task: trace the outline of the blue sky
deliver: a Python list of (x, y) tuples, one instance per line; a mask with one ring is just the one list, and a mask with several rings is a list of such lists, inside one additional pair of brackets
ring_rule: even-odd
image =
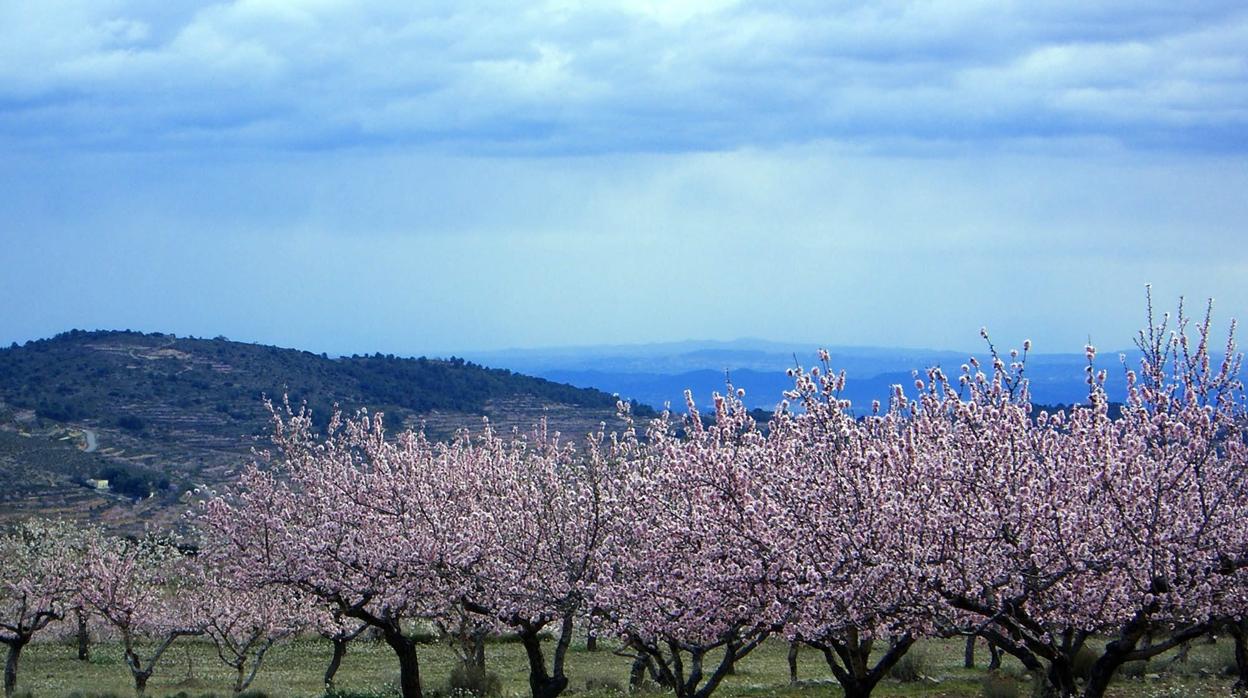
[(1158, 299), (1215, 297), (1221, 317), (1248, 315), (1248, 11), (1241, 2), (532, 2), (454, 2), (69, 0), (0, 6), (0, 342), (22, 341), (74, 327), (161, 330), (339, 352), (449, 353), (477, 349), (755, 336), (784, 342), (976, 348), (981, 324), (1008, 343), (1032, 337), (1041, 351), (1078, 351), (1089, 336), (1101, 346), (1125, 347), (1143, 315), (1143, 284), (1152, 283)]

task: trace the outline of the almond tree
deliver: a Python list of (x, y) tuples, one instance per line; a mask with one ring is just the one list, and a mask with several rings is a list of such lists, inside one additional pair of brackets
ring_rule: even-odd
[(485, 645), (486, 639), (497, 632), (501, 625), (490, 617), (468, 610), (462, 601), (453, 605), (450, 614), (444, 618), (436, 619), (434, 623), (441, 639), (455, 655), (460, 665), (467, 667), (474, 671), (482, 672), (486, 671)]
[(369, 628), (368, 624), (356, 619), (349, 618), (344, 615), (341, 608), (334, 606), (327, 606), (319, 602), (313, 602), (308, 611), (309, 623), (324, 638), (331, 642), (333, 649), (330, 661), (323, 676), (323, 682), (328, 692), (334, 688), (334, 679), (350, 643)]
[[(515, 631), (524, 647), (529, 665), (530, 692), (536, 698), (555, 698), (569, 685), (564, 666), (576, 622), (587, 615), (588, 598), (601, 566), (604, 545), (613, 513), (608, 505), (618, 481), (619, 464), (626, 446), (599, 433), (590, 437), (582, 454), (556, 434), (547, 433), (544, 423), (527, 438), (500, 439), (488, 426), (478, 438), (458, 440), (455, 454), (462, 480), (457, 490), (470, 493), (459, 506), (467, 543), (475, 543), (478, 551), (461, 571), (465, 578), (463, 606)], [(555, 627), (555, 644), (549, 661), (542, 647), (542, 631)]]
[(193, 616), (205, 635), (211, 640), (221, 661), (236, 671), (232, 689), (235, 696), (246, 690), (253, 682), (267, 652), (275, 643), (294, 634), (307, 622), (306, 601), (298, 597), (293, 588), (279, 585), (256, 587), (234, 578), (227, 572), (208, 564), (197, 571), (195, 588), (187, 591)]
[(380, 415), (345, 419), (335, 414), (324, 437), (315, 434), (309, 412), (291, 410), (288, 405), (281, 413), (273, 409), (275, 456), (267, 453), (244, 467), (236, 486), (225, 494), (204, 500), (198, 517), (207, 540), (206, 552), (236, 579), (256, 588), (283, 584), (339, 609), (343, 615), (377, 628), (398, 659), (403, 698), (419, 698), (421, 692), (417, 640), (407, 633), (407, 624), (414, 619), (442, 617), (458, 594), (446, 585), (447, 570), (460, 568), (464, 551), (451, 550), (448, 541), (457, 541), (458, 518), (443, 483), (452, 480), (453, 461), (443, 457), (448, 447), (430, 443), (422, 435), (406, 432), (388, 441)]
[[(145, 695), (147, 683), (163, 655), (178, 637), (200, 635), (204, 630), (196, 622), (188, 604), (190, 563), (170, 539), (147, 537), (135, 540), (112, 537), (98, 537), (88, 547), (77, 583), (77, 596), (82, 607), (101, 618), (117, 632), (121, 640), (125, 662), (132, 675), (136, 694)], [(153, 642), (155, 647), (144, 655), (141, 647)]]
[(929, 627), (918, 576), (903, 554), (913, 520), (908, 514), (910, 490), (917, 485), (913, 477), (914, 443), (906, 437), (907, 420), (903, 410), (893, 409), (857, 420), (848, 401), (841, 399), (846, 375), (829, 370), (829, 355), (820, 351), (821, 368), (791, 371), (796, 384), (786, 397), (800, 401), (801, 411), (780, 410), (771, 421), (769, 438), (782, 445), (770, 471), (768, 491), (793, 542), (793, 568), (785, 593), (796, 610), (785, 633), (821, 651), (832, 673), (850, 698), (866, 697)]
[(1034, 669), (1046, 664), (1048, 683), (1064, 697), (1078, 693), (1073, 660), (1094, 633), (1111, 636), (1082, 691), (1085, 696), (1101, 696), (1120, 664), (1150, 658), (1210, 631), (1216, 618), (1243, 597), (1236, 584), (1248, 547), (1248, 499), (1245, 495), (1246, 453), (1243, 432), (1235, 425), (1243, 403), (1233, 398), (1238, 368), (1232, 343), (1220, 368), (1210, 370), (1208, 318), (1191, 345), (1181, 316), (1177, 333), (1156, 345), (1183, 361), (1169, 373), (1146, 353), (1142, 381), (1128, 372), (1128, 398), (1119, 419), (1110, 419), (1102, 374), (1090, 367), (1096, 351), (1088, 346), (1090, 402), (1065, 414), (1031, 416), (1025, 393), (1016, 400), (1010, 387), (1020, 368), (995, 359), (991, 374), (965, 367), (960, 382), (970, 393), (963, 401), (937, 371), (929, 374), (933, 384), (916, 405), (915, 438), (923, 445), (920, 463), (926, 472), (913, 510), (924, 518), (924, 533), (911, 538), (930, 587), (954, 610), (978, 620), (977, 630)]
[(788, 610), (781, 602), (780, 588), (786, 583), (791, 553), (772, 498), (766, 496), (768, 460), (773, 457), (770, 443), (754, 424), (737, 395), (716, 396), (715, 424), (705, 425), (689, 397), (685, 438), (677, 435), (669, 416), (652, 422), (643, 445), (630, 461), (612, 506), (616, 508), (615, 523), (609, 535), (594, 599), (597, 611), (681, 698), (704, 698), (710, 695), (740, 660), (786, 623)]
[(16, 688), (18, 667), (21, 653), (34, 636), (54, 621), (61, 620), (74, 604), (75, 581), (84, 547), (89, 539), (99, 533), (67, 522), (34, 519), (14, 525), (0, 536), (0, 642), (8, 647), (4, 675), (5, 698), (11, 698)]

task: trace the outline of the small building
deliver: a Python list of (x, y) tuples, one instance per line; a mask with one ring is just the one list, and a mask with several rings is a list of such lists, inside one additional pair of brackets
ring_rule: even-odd
[(110, 489), (108, 480), (104, 479), (87, 479), (86, 482), (87, 486), (96, 490), (105, 491)]

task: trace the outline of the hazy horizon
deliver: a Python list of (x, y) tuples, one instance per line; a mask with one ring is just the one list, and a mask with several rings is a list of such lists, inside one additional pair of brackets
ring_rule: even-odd
[[(729, 339), (693, 338), (647, 342), (513, 346), (497, 348), (447, 348), (429, 351), (386, 351), (364, 348), (343, 352), (334, 352), (315, 347), (268, 341), (208, 332), (173, 332), (156, 328), (130, 327), (71, 327), (43, 336), (0, 341), (0, 348), (51, 339), (61, 334), (76, 330), (91, 332), (139, 332), (145, 334), (170, 334), (183, 339), (224, 339), (235, 342), (326, 354), (332, 358), (356, 355), (390, 354), (404, 358), (448, 358), (453, 356), (476, 361), (476, 357), (501, 357), (510, 354), (552, 357), (562, 354), (575, 355), (605, 355), (613, 353), (632, 357), (636, 353), (670, 355), (674, 352), (703, 352), (711, 349), (744, 352), (770, 351), (775, 352), (808, 351), (813, 355), (819, 348), (831, 351), (925, 353), (964, 356), (983, 356), (988, 352), (986, 343), (977, 336), (978, 343), (964, 347), (913, 346), (792, 341), (788, 342), (756, 337), (738, 337)], [(1085, 343), (1075, 347), (1049, 350), (1033, 346), (1031, 357), (1060, 356), (1083, 356)], [(1120, 344), (1098, 346), (1098, 352), (1115, 355), (1137, 351), (1131, 341)], [(1021, 348), (1024, 337), (1013, 341), (1001, 341), (994, 336), (993, 341), (1002, 352)]]

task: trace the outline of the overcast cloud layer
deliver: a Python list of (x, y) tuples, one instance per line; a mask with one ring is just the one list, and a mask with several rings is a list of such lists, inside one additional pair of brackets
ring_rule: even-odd
[(433, 144), (486, 152), (564, 153), (725, 149), (834, 138), (861, 141), (987, 141), (1061, 137), (1105, 139), (1134, 146), (1229, 150), (1248, 148), (1245, 49), (1248, 44), (1248, 12), (1242, 2), (839, 2), (739, 3), (717, 1), (396, 3), (325, 0), (244, 0), (221, 3), (155, 0), (69, 0), (61, 2), (9, 2), (0, 7), (0, 127), (9, 143), (138, 148), (182, 147), (208, 143), (303, 148), (388, 144)]
[(0, 341), (20, 341), (75, 327), (126, 327), (253, 340), (334, 352), (435, 353), (506, 347), (751, 336), (839, 344), (969, 347), (984, 323), (1006, 338), (1035, 337), (1044, 351), (1078, 350), (1089, 336), (1106, 346), (1126, 346), (1142, 314), (1143, 284), (1153, 282), (1160, 298), (1217, 296), (1223, 315), (1248, 316), (1248, 48), (1248, 11), (1241, 2), (603, 2), (599, 3), (69, 0), (0, 3)]

